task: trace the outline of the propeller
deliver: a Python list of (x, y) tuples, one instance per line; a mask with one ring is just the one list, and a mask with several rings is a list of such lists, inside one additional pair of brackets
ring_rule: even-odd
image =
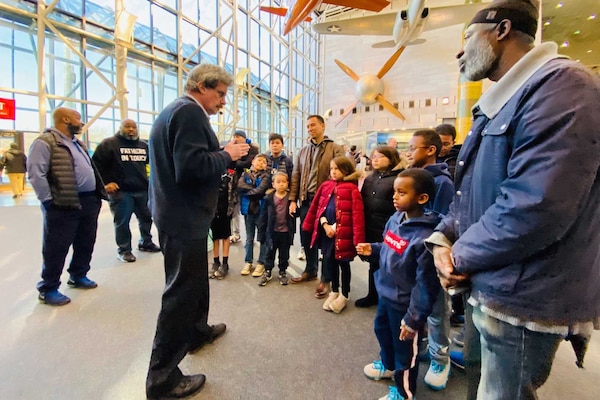
[(393, 66), (399, 58), (402, 53), (405, 49), (405, 45), (396, 50), (394, 53), (386, 62), (376, 76), (381, 79)]
[(406, 118), (388, 101), (383, 97), (384, 86), (381, 79), (394, 65), (406, 47), (402, 46), (395, 51), (382, 67), (376, 75), (367, 75), (360, 77), (349, 67), (337, 59), (333, 61), (352, 79), (356, 82), (355, 89), (355, 95), (356, 99), (354, 103), (345, 109), (342, 115), (335, 126), (338, 126), (351, 112), (355, 108), (359, 102), (368, 105), (378, 102), (387, 110), (400, 119), (404, 121)]

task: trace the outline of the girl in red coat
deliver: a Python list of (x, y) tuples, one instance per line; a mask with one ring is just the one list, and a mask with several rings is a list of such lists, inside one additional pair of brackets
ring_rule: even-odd
[(324, 310), (339, 313), (344, 309), (348, 300), (351, 278), (350, 263), (356, 255), (355, 246), (363, 241), (365, 237), (364, 214), (363, 202), (357, 184), (360, 173), (356, 171), (353, 162), (345, 156), (333, 158), (330, 164), (330, 175), (331, 179), (323, 183), (318, 189), (302, 226), (303, 231), (312, 231), (311, 247), (318, 246), (323, 254), (323, 282), (331, 282), (331, 292), (323, 305)]

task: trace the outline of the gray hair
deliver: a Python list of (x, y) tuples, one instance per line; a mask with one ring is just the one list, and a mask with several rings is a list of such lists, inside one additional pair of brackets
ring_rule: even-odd
[(194, 67), (189, 73), (184, 87), (184, 91), (189, 92), (198, 92), (198, 83), (202, 83), (204, 87), (214, 89), (221, 82), (229, 86), (233, 85), (234, 80), (231, 74), (228, 73), (224, 68), (217, 65), (209, 64), (201, 64)]

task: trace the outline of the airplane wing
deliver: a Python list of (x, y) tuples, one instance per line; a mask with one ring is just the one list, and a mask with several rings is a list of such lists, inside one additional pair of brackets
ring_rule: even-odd
[[(321, 22), (312, 25), (314, 31), (323, 34), (348, 35), (371, 35), (392, 36), (394, 24), (396, 18), (397, 12), (379, 14), (368, 16)], [(429, 8), (429, 13), (424, 27), (424, 31), (433, 30), (468, 22), (475, 14), (479, 10), (489, 5), (489, 3), (475, 3), (471, 4)]]
[(391, 13), (378, 14), (364, 17), (360, 17), (331, 21), (327, 21), (313, 24), (312, 27), (315, 32), (322, 34), (349, 35), (392, 35), (394, 23), (396, 18), (396, 12)]
[(370, 11), (378, 12), (390, 4), (390, 1), (386, 0), (323, 0), (323, 3), (326, 3), (339, 6), (354, 8), (362, 9)]

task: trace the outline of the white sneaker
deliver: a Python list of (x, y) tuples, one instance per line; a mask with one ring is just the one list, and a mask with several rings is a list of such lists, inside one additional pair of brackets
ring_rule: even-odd
[(432, 360), (429, 368), (424, 378), (425, 384), (430, 388), (437, 391), (442, 390), (446, 387), (451, 367), (449, 363), (445, 365), (440, 364)]
[(339, 314), (346, 306), (348, 299), (343, 294), (339, 294), (329, 305), (329, 307), (334, 313)]
[(385, 368), (381, 360), (376, 360), (372, 362), (374, 363), (369, 364), (364, 367), (363, 371), (366, 377), (373, 380), (392, 379), (394, 375), (394, 371), (388, 370)]
[(330, 292), (322, 307), (325, 311), (332, 311), (330, 307), (331, 303), (338, 297), (338, 292)]
[(297, 256), (298, 260), (304, 261), (306, 258), (305, 252), (304, 248), (301, 248)]
[(246, 262), (242, 270), (241, 271), (241, 275), (249, 275), (252, 269), (253, 265), (254, 264), (250, 263)]
[(260, 263), (257, 263), (256, 267), (253, 273), (252, 274), (253, 277), (261, 277), (263, 274), (265, 270), (264, 264)]

